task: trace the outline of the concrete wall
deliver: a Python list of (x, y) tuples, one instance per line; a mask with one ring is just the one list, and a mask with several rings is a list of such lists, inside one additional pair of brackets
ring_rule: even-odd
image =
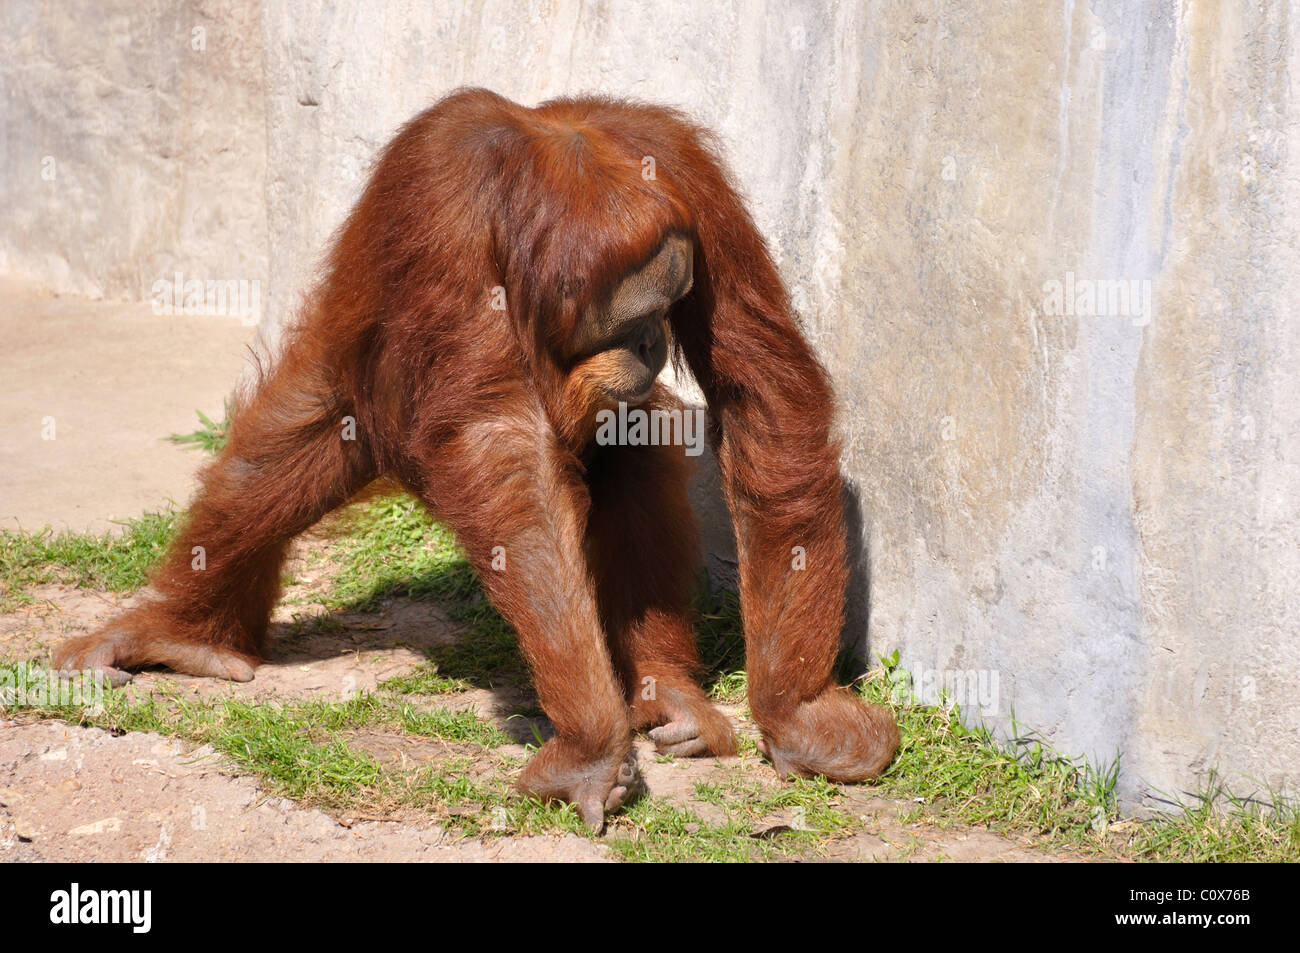
[(267, 144), (260, 11), (258, 4), (193, 0), (0, 0), (0, 270), (66, 291), (98, 298), (149, 298), (154, 282), (177, 273), (202, 280), (265, 280), (269, 245), (265, 196)]
[[(1295, 3), (1217, 4), (1139, 0), (988, 5), (953, 2), (770, 3), (396, 2), (321, 9), (301, 0), (164, 5), (99, 4), (60, 14), (25, 0), (0, 2), (0, 128), (8, 215), (0, 225), (0, 264), (74, 290), (148, 297), (148, 282), (181, 261), (207, 272), (265, 269), (268, 334), (291, 311), (327, 240), (361, 187), (370, 158), (405, 118), (454, 86), (478, 83), (525, 102), (590, 89), (677, 103), (718, 130), (841, 397), (845, 468), (856, 497), (864, 549), (852, 606), (859, 636), (869, 615), (872, 653), (898, 650), (926, 689), (956, 675), (968, 689), (966, 710), (1005, 728), (1012, 714), (1064, 752), (1106, 761), (1122, 754), (1122, 791), (1131, 802), (1195, 789), (1215, 766), (1242, 792), (1300, 779), (1300, 598), (1300, 358), (1297, 166)], [(73, 193), (41, 188), (39, 157), (67, 152)], [(206, 60), (186, 50), (188, 26), (211, 22)], [(725, 520), (708, 510), (717, 566), (726, 566)]]

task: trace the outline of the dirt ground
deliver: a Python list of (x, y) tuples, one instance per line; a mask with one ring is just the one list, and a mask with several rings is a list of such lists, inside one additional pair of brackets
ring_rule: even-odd
[(170, 498), (183, 505), (194, 488), (195, 454), (165, 439), (169, 434), (193, 432), (199, 425), (195, 409), (220, 416), (224, 400), (242, 371), (255, 329), (228, 318), (155, 316), (147, 303), (92, 302), (53, 294), (6, 278), (0, 281), (0, 425), (0, 528), (37, 530), (47, 523), (57, 529), (104, 530), (118, 520), (161, 508)]
[[(465, 838), (412, 811), (381, 818), (329, 814), (268, 793), (214, 751), (145, 732), (122, 734), (17, 716), (0, 722), (0, 860), (65, 861), (265, 860), (286, 861), (605, 861), (613, 859), (605, 844), (572, 835)], [(434, 606), (395, 598), (379, 614), (339, 614), (329, 631), (308, 630), (276, 642), (273, 657), (250, 683), (234, 684), (151, 671), (137, 676), (135, 690), (145, 694), (167, 685), (193, 697), (226, 696), (270, 704), (291, 699), (321, 698), (335, 701), (410, 669), (424, 658), (419, 648), (459, 637), (458, 629)], [(850, 861), (1058, 861), (1078, 858), (1050, 853), (980, 829), (935, 829), (898, 819), (917, 805), (873, 796), (869, 787), (845, 787), (839, 807), (867, 819), (862, 832), (828, 843), (815, 859)], [(0, 655), (41, 658), (57, 640), (93, 628), (130, 599), (73, 587), (51, 586), (37, 590), (37, 604), (0, 618)], [(695, 783), (727, 771), (741, 771), (768, 786), (780, 785), (770, 768), (752, 758), (655, 760), (651, 743), (638, 740), (639, 765), (649, 792), (712, 822), (720, 809), (694, 798)], [(384, 732), (358, 732), (347, 743), (383, 761), (422, 762), (441, 757), (448, 745), (438, 741)], [(527, 729), (507, 719), (521, 701), (507, 693), (473, 690), (438, 699), (446, 708), (471, 709), (517, 738)], [(763, 827), (778, 830), (793, 818), (777, 814), (763, 819)], [(288, 630), (291, 608), (276, 611), (281, 631)], [(522, 744), (495, 751), (525, 755)]]
[[(214, 415), (243, 367), (252, 330), (221, 319), (156, 318), (146, 305), (108, 304), (53, 297), (10, 283), (0, 285), (0, 329), (8, 342), (0, 357), (0, 519), (6, 527), (98, 529), (173, 499), (183, 505), (203, 455), (166, 443), (165, 435), (195, 429), (195, 408)], [(109, 732), (0, 712), (0, 860), (61, 861), (275, 860), (602, 861), (613, 859), (607, 843), (574, 836), (468, 838), (439, 827), (431, 815), (337, 816), (275, 796), (213, 751), (151, 734)], [(273, 658), (245, 685), (157, 673), (140, 674), (134, 690), (145, 693), (168, 685), (193, 696), (224, 695), (271, 704), (289, 699), (320, 698), (337, 701), (420, 664), (424, 649), (463, 635), (436, 605), (394, 598), (378, 614), (339, 613), (328, 627), (289, 626), (300, 605), (280, 607)], [(866, 818), (860, 833), (829, 843), (817, 857), (836, 860), (903, 860), (1044, 861), (1072, 860), (978, 829), (939, 829), (898, 819), (917, 805), (875, 797), (869, 787), (845, 787), (838, 807)], [(106, 592), (51, 585), (35, 592), (36, 602), (0, 618), (0, 657), (47, 658), (50, 644), (93, 628), (129, 600)], [(738, 771), (764, 786), (780, 785), (770, 768), (753, 758), (657, 760), (645, 739), (638, 741), (640, 766), (649, 791), (708, 819), (718, 808), (694, 799), (695, 782)], [(377, 732), (348, 738), (378, 759), (417, 763), (444, 756), (445, 744), (414, 736)], [(508, 718), (522, 700), (507, 693), (473, 690), (438, 699), (445, 707), (472, 708), (522, 742), (528, 723)], [(42, 419), (56, 418), (57, 439), (41, 440)], [(792, 820), (775, 814), (762, 822), (774, 832)], [(306, 575), (298, 583), (308, 588), (321, 582)]]

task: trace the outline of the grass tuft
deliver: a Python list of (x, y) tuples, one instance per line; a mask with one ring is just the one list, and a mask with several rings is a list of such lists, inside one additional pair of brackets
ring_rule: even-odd
[(233, 401), (227, 401), (225, 407), (225, 416), (221, 422), (215, 422), (200, 410), (195, 411), (201, 423), (200, 428), (188, 434), (172, 434), (167, 438), (172, 442), (191, 449), (200, 449), (211, 454), (217, 453), (225, 447), (229, 437), (230, 424), (234, 411)]
[(66, 532), (55, 533), (48, 527), (34, 534), (17, 531), (0, 531), (0, 612), (12, 611), (20, 604), (32, 601), (28, 590), (33, 586), (61, 583), (116, 592), (131, 592), (143, 586), (147, 579), (147, 569), (161, 556), (177, 527), (179, 515), (170, 508), (121, 522), (123, 532), (96, 534)]

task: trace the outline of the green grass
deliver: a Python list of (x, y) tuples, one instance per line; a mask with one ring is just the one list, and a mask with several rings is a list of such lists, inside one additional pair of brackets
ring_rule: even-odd
[(430, 696), (452, 694), (466, 690), (471, 687), (464, 679), (447, 677), (439, 672), (435, 664), (425, 663), (408, 672), (387, 679), (378, 685), (383, 690), (405, 695)]
[(1262, 799), (1247, 799), (1231, 794), (1212, 773), (1204, 791), (1166, 817), (1143, 823), (1123, 823), (1116, 825), (1115, 837), (1122, 838), (1124, 854), (1140, 859), (1157, 861), (1171, 859), (1199, 862), (1295, 862), (1300, 859), (1300, 807), (1272, 792)]
[[(310, 596), (331, 610), (374, 611), (396, 597), (437, 602), (466, 636), (430, 651), (428, 661), (351, 701), (256, 705), (230, 700), (203, 704), (110, 691), (104, 712), (89, 717), (79, 708), (35, 713), (120, 730), (152, 730), (211, 745), (276, 792), (337, 811), (406, 809), (430, 812), (455, 831), (484, 837), (585, 830), (570, 807), (540, 804), (513, 793), (508, 778), (523, 762), (497, 750), (508, 738), (500, 729), (472, 715), (438, 709), (436, 700), (471, 688), (509, 684), (528, 694), (529, 679), (509, 625), (492, 609), (456, 541), (407, 496), (392, 496), (355, 507), (332, 526), (320, 558), (333, 574), (326, 591)], [(1118, 764), (1099, 767), (1054, 753), (1028, 732), (1014, 727), (1009, 743), (963, 725), (960, 709), (916, 703), (896, 654), (856, 683), (864, 698), (894, 709), (903, 739), (897, 758), (870, 793), (915, 804), (903, 814), (909, 830), (977, 825), (1044, 848), (1073, 850), (1087, 856), (1144, 860), (1300, 860), (1300, 816), (1293, 805), (1271, 797), (1262, 804), (1234, 797), (1216, 784), (1174, 812), (1150, 822), (1119, 818), (1113, 797)], [(717, 781), (696, 788), (695, 798), (717, 809), (726, 820), (717, 822), (653, 796), (642, 797), (612, 818), (606, 844), (620, 859), (733, 861), (811, 855), (864, 825), (837, 804), (838, 788), (820, 780), (796, 782), (774, 791), (737, 772), (719, 770)], [(0, 610), (30, 598), (30, 587), (55, 580), (125, 592), (144, 583), (144, 571), (175, 530), (177, 515), (169, 511), (128, 522), (121, 536), (0, 533)], [(743, 706), (746, 687), (740, 617), (734, 594), (702, 596), (696, 607), (706, 685), (714, 699)], [(455, 758), (406, 770), (380, 763), (354, 743), (361, 729), (435, 738), (470, 747), (491, 764), (478, 778)], [(769, 817), (795, 812), (801, 823), (772, 831)], [(742, 742), (742, 754), (753, 755), (753, 742)]]
[[(706, 823), (695, 814), (678, 808), (660, 799), (648, 798), (628, 812), (635, 833), (611, 843), (612, 850), (624, 860), (733, 862), (778, 859), (786, 856), (815, 854), (832, 841), (862, 828), (861, 820), (835, 807), (840, 788), (822, 778), (793, 780), (774, 790), (737, 771), (723, 772), (717, 782), (695, 784), (695, 800), (716, 806), (727, 818), (723, 823)], [(775, 815), (787, 819), (782, 823), (768, 823)]]
[[(433, 814), (440, 823), (464, 835), (486, 837), (567, 833), (591, 836), (571, 805), (542, 803), (515, 793), (508, 778), (523, 760), (491, 751), (507, 740), (499, 730), (467, 713), (417, 712), (385, 693), (362, 694), (346, 702), (301, 701), (280, 705), (252, 704), (234, 699), (195, 701), (165, 691), (138, 698), (132, 690), (105, 688), (102, 711), (92, 712), (76, 704), (51, 704), (16, 710), (29, 716), (51, 717), (117, 732), (150, 731), (209, 746), (232, 761), (236, 767), (258, 777), (268, 792), (339, 813), (363, 812), (367, 815), (413, 810)], [(804, 854), (817, 849), (828, 834), (842, 834), (857, 825), (829, 806), (838, 790), (823, 780), (800, 781), (766, 796), (753, 784), (726, 779), (708, 788), (699, 799), (726, 805), (736, 815), (724, 824), (710, 824), (662, 800), (644, 795), (611, 820), (606, 843), (617, 857), (628, 860), (757, 860)], [(386, 729), (468, 745), (489, 762), (489, 777), (474, 778), (475, 759), (461, 756), (408, 768), (385, 765), (357, 747), (351, 737), (361, 730)], [(796, 808), (807, 825), (763, 829), (759, 823), (767, 813)], [(0, 685), (11, 684), (42, 671), (25, 662), (0, 666)], [(737, 792), (730, 803), (726, 792)]]
[(168, 437), (170, 441), (192, 449), (199, 449), (212, 454), (219, 452), (227, 443), (231, 419), (235, 408), (230, 400), (226, 402), (224, 419), (219, 423), (212, 420), (200, 410), (195, 410), (201, 425), (199, 429), (187, 434), (173, 434)]
[(495, 746), (508, 743), (511, 738), (494, 725), (479, 719), (472, 711), (452, 712), (438, 709), (426, 711), (417, 711), (405, 705), (402, 710), (401, 723), (404, 729), (413, 734), (466, 743), (473, 743), (485, 746)]
[(610, 849), (619, 859), (632, 862), (745, 862), (768, 859), (799, 853), (799, 847), (814, 845), (816, 836), (797, 840), (761, 839), (745, 823), (731, 822), (723, 824), (704, 823), (697, 814), (680, 808), (662, 799), (650, 797), (641, 799), (625, 810), (618, 824), (622, 835), (609, 838)]
[(398, 597), (437, 602), (452, 621), (467, 627), (471, 636), (429, 651), (430, 666), (416, 675), (441, 695), (453, 685), (491, 687), (507, 680), (526, 690), (531, 683), (512, 629), (487, 601), (477, 577), (451, 533), (431, 519), (419, 503), (407, 495), (396, 495), (371, 502), (344, 515), (331, 531), (334, 536), (331, 556), (338, 569), (325, 603), (329, 608), (357, 611), (375, 611), (385, 600)]
[(703, 681), (704, 687), (715, 701), (744, 705), (747, 691), (747, 681), (744, 666), (745, 649), (738, 596), (734, 592), (713, 587), (706, 578), (702, 582), (694, 607), (700, 658), (705, 674)]
[[(310, 700), (275, 705), (255, 704), (232, 698), (197, 702), (165, 689), (142, 697), (132, 690), (104, 687), (102, 710), (87, 709), (84, 705), (49, 701), (39, 706), (10, 706), (7, 711), (58, 718), (115, 732), (150, 731), (208, 745), (260, 778), (272, 793), (305, 800), (323, 806), (339, 808), (371, 803), (373, 794), (394, 780), (374, 758), (349, 746), (348, 736), (364, 729), (403, 733), (490, 750), (511, 740), (501, 730), (468, 712), (417, 710), (398, 697), (364, 692), (345, 702)], [(45, 670), (26, 661), (0, 665), (0, 686), (16, 686), (47, 677)]]
[(0, 531), (0, 612), (13, 611), (19, 604), (31, 601), (30, 589), (38, 585), (62, 583), (117, 592), (131, 592), (145, 585), (147, 568), (161, 555), (176, 529), (179, 514), (169, 509), (122, 521), (122, 533), (91, 534), (68, 532), (55, 533), (48, 527), (34, 534), (14, 531)]
[(179, 733), (210, 744), (244, 768), (258, 774), (272, 791), (294, 798), (312, 797), (326, 803), (338, 803), (338, 798), (370, 788), (379, 782), (383, 773), (379, 764), (369, 755), (356, 753), (321, 722), (323, 711), (278, 708), (234, 702), (227, 702), (210, 710), (212, 718), (206, 725), (201, 719), (187, 719), (179, 723)]
[(1115, 812), (1114, 789), (1118, 766), (1099, 770), (1085, 761), (1061, 757), (1012, 724), (1016, 741), (1009, 745), (1000, 744), (984, 729), (971, 729), (962, 723), (960, 707), (924, 705), (911, 702), (908, 675), (900, 670), (896, 653), (859, 683), (860, 693), (869, 701), (892, 706), (899, 720), (902, 742), (893, 763), (878, 784), (881, 794), (927, 804), (932, 822), (975, 824), (1013, 836), (1030, 833), (1059, 846), (1096, 847), (1096, 833)]

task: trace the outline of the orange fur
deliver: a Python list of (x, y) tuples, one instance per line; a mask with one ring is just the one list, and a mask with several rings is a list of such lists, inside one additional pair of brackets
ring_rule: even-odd
[[(899, 740), (892, 716), (852, 699), (832, 678), (848, 578), (837, 449), (830, 435), (832, 396), (827, 377), (798, 330), (772, 259), (703, 131), (671, 109), (598, 98), (556, 100), (528, 110), (481, 89), (455, 92), (407, 124), (380, 157), (370, 182), (332, 249), (325, 275), (289, 334), (282, 358), (239, 409), (228, 446), (206, 471), (185, 528), (153, 575), (155, 598), (55, 655), (61, 668), (91, 663), (118, 670), (156, 663), (205, 674), (245, 678), (266, 652), (266, 629), (288, 540), (378, 478), (398, 481), (413, 491), (456, 532), (494, 603), (515, 628), (556, 734), (524, 771), (524, 788), (577, 802), (589, 821), (620, 799), (632, 728), (688, 722), (715, 754), (734, 750), (730, 726), (708, 703), (693, 677), (696, 657), (687, 608), (697, 548), (681, 447), (592, 447), (601, 361), (574, 362), (566, 349), (584, 309), (652, 255), (669, 232), (686, 233), (695, 242), (694, 286), (667, 314), (676, 345), (708, 398), (726, 490), (736, 526), (752, 711), (778, 770), (854, 781), (883, 771)], [(343, 417), (355, 417), (357, 440), (341, 440)], [(805, 547), (807, 569), (791, 568), (793, 546)], [(195, 546), (206, 549), (207, 569), (190, 568)], [(505, 547), (507, 569), (492, 569), (494, 547)], [(506, 311), (491, 308), (496, 288), (504, 288)], [(655, 157), (655, 178), (641, 175), (645, 156)]]

